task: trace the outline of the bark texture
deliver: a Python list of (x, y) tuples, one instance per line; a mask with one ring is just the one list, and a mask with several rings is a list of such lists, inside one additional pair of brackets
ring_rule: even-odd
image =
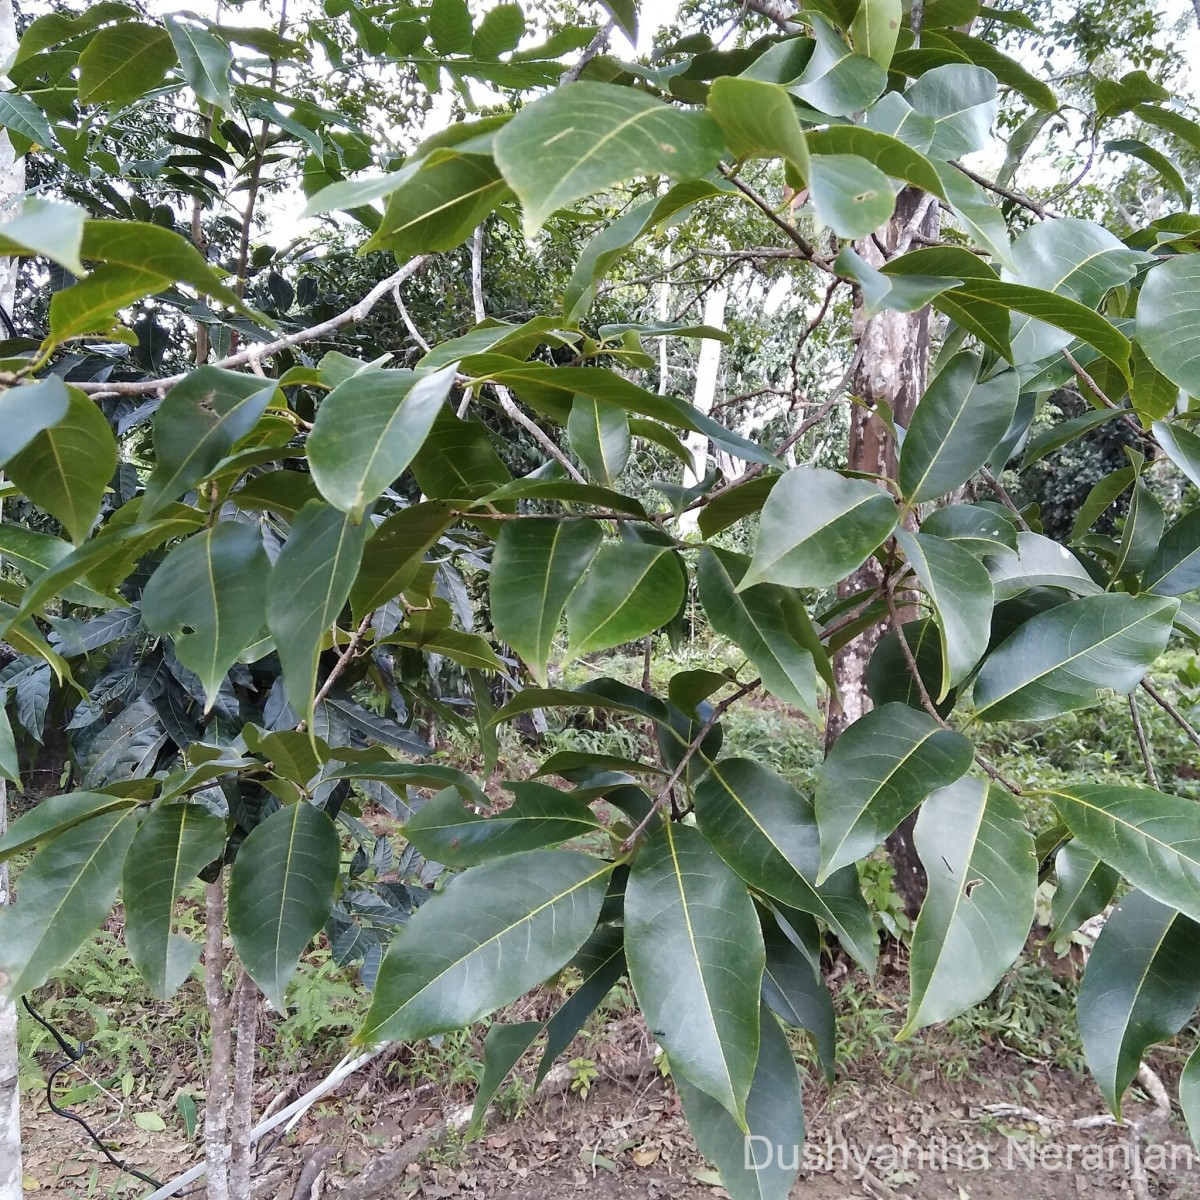
[(206, 896), (205, 996), (210, 1026), (211, 1046), (204, 1115), (204, 1137), (207, 1174), (206, 1200), (230, 1200), (230, 1148), (229, 1132), (232, 1091), (232, 1007), (224, 979), (225, 952), (223, 944), (225, 905), (223, 876), (218, 876), (216, 881), (207, 885)]
[[(862, 314), (860, 297), (856, 299), (855, 321), (858, 360), (849, 391), (862, 402), (851, 409), (849, 436), (849, 469), (895, 477), (897, 449), (884, 421), (877, 413), (882, 406), (889, 407), (898, 425), (906, 426), (926, 385), (930, 344), (930, 309), (912, 313), (883, 312), (867, 320)], [(888, 627), (886, 619), (858, 636), (835, 656), (834, 668), (842, 699), (841, 711), (829, 711), (826, 734), (827, 751), (844, 729), (864, 715), (871, 707), (865, 680), (869, 658)], [(906, 249), (915, 233), (930, 238), (937, 232), (937, 208), (924, 193), (908, 187), (899, 195), (893, 219), (877, 234), (855, 245), (859, 255), (876, 268)], [(913, 817), (902, 823), (887, 843), (897, 873), (896, 884), (911, 916), (915, 916), (924, 895), (926, 880), (912, 840)], [(872, 559), (841, 585), (842, 594), (869, 593), (883, 581), (881, 567)]]

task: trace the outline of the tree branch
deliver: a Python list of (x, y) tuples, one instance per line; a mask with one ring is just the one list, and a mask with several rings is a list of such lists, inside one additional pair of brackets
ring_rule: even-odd
[(1151, 787), (1158, 791), (1159, 784), (1155, 770), (1145, 730), (1137, 704), (1135, 691), (1131, 691), (1128, 696), (1128, 703), (1132, 722), (1148, 781)]
[(718, 168), (723, 176), (728, 180), (800, 249), (803, 257), (822, 270), (832, 273), (832, 267), (827, 259), (817, 254), (815, 248), (786, 220), (777, 213), (772, 205), (750, 185), (740, 178), (725, 164), (718, 164)]
[(1194, 745), (1200, 748), (1200, 733), (1196, 729), (1170, 701), (1144, 678), (1139, 685), (1151, 698), (1176, 724), (1185, 734)]

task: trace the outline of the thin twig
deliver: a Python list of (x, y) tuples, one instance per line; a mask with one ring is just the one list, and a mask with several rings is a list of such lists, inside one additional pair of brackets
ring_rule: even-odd
[(723, 175), (800, 249), (804, 258), (823, 270), (832, 273), (832, 267), (827, 259), (817, 254), (815, 248), (799, 233), (797, 229), (775, 211), (774, 207), (750, 185), (735, 175), (732, 169), (723, 164), (719, 164), (718, 168)]
[(1145, 679), (1140, 682), (1141, 688), (1160, 706), (1185, 734), (1193, 744), (1200, 748), (1200, 733), (1167, 698)]
[(622, 843), (622, 853), (631, 850), (653, 819), (670, 798), (674, 788), (685, 772), (689, 763), (709, 733), (728, 709), (737, 701), (760, 686), (761, 679), (757, 678), (740, 687), (717, 705), (687, 747), (679, 762), (655, 798), (649, 811)]
[(1145, 770), (1148, 782), (1153, 789), (1158, 790), (1159, 785), (1145, 731), (1136, 700), (1136, 692), (1132, 691), (1128, 695), (1128, 703), (1132, 722)]
[(982, 476), (993, 492), (1001, 502), (1012, 514), (1019, 529), (1025, 532), (1033, 532), (1009, 494), (997, 478), (986, 466), (980, 469)]
[(410, 335), (422, 350), (427, 353), (430, 351), (431, 347), (413, 321), (403, 300), (399, 283), (392, 288), (392, 295), (400, 316)]
[[(341, 313), (314, 326), (227, 357), (209, 365), (222, 368), (234, 368), (248, 365), (253, 361), (314, 340), (335, 332), (347, 325), (363, 320), (377, 303), (393, 289), (413, 276), (428, 262), (431, 256), (423, 255), (415, 258), (371, 289), (363, 298)], [(180, 374), (163, 378), (132, 382), (82, 382), (71, 385), (96, 398), (123, 395), (144, 395), (162, 391), (182, 381), (186, 376)]]
[(1030, 197), (1014, 190), (1010, 189), (972, 171), (958, 162), (952, 164), (958, 170), (967, 177), (985, 189), (1003, 197), (1033, 213), (1041, 219), (1046, 219), (1047, 214), (1044, 206)]
[(1128, 412), (1110, 398), (1102, 389), (1094, 378), (1075, 358), (1066, 348), (1061, 352), (1079, 379), (1106, 408), (1122, 414), (1122, 422), (1134, 432), (1140, 439), (1154, 441), (1152, 435), (1142, 429)]
[(583, 51), (579, 59), (559, 77), (559, 86), (567, 85), (578, 80), (582, 72), (590, 61), (600, 53), (607, 48), (610, 39), (615, 26), (615, 20), (611, 20), (600, 29), (590, 43)]
[(375, 614), (371, 612), (364, 617), (345, 648), (340, 655), (314, 698), (314, 708), (326, 699), (333, 686), (351, 661), (359, 652)]

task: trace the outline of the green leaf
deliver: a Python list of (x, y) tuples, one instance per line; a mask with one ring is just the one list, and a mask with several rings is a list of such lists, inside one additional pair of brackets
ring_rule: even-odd
[(927, 533), (910, 533), (902, 527), (896, 531), (897, 540), (936, 612), (942, 643), (943, 674), (935, 700), (944, 701), (953, 686), (963, 681), (987, 651), (994, 598), (991, 580), (987, 570), (975, 555), (960, 546)]
[(233, 98), (230, 90), (229, 77), (232, 55), (228, 45), (208, 29), (185, 23), (169, 13), (163, 20), (179, 60), (185, 78), (199, 100), (227, 111), (233, 110)]
[(929, 152), (933, 157), (950, 160), (984, 149), (988, 144), (998, 112), (997, 79), (991, 71), (967, 64), (949, 64), (924, 72), (904, 94), (917, 113), (932, 118), (935, 123), (934, 139)]
[(376, 529), (365, 546), (360, 567), (350, 593), (351, 608), (358, 620), (401, 593), (415, 581), (427, 551), (434, 546), (453, 519), (453, 508), (443, 501), (417, 503), (392, 513)]
[(412, 471), (423, 493), (431, 499), (471, 499), (485, 494), (510, 481), (511, 475), (491, 445), (486, 427), (478, 420), (460, 420), (447, 405), (440, 411), (424, 444), (412, 464)]
[(1021, 470), (1025, 470), (1034, 463), (1087, 433), (1120, 416), (1120, 410), (1102, 409), (1085, 413), (1054, 425), (1029, 441), (1021, 460)]
[(678, 555), (670, 548), (646, 543), (610, 542), (601, 546), (585, 579), (570, 595), (566, 602), (569, 639), (567, 659), (630, 642), (666, 624), (677, 612), (684, 599), (686, 580)]
[(862, 564), (895, 528), (898, 516), (895, 504), (884, 491), (864, 481), (849, 479), (827, 469), (800, 467), (786, 472), (771, 492), (763, 508), (760, 531), (751, 564), (739, 586), (739, 591), (765, 581), (796, 587), (822, 587), (834, 585)]
[(311, 724), (321, 641), (340, 615), (357, 573), (370, 523), (356, 524), (346, 515), (318, 500), (307, 503), (293, 524), (290, 535), (271, 572), (266, 584), (267, 626), (276, 643), (289, 700), (298, 713)]
[(1105, 143), (1104, 148), (1106, 152), (1127, 154), (1146, 164), (1158, 175), (1162, 184), (1178, 198), (1185, 208), (1189, 206), (1191, 201), (1191, 193), (1177, 165), (1159, 150), (1143, 141), (1135, 138), (1113, 139)]
[(1194, 951), (1200, 930), (1194, 921), (1146, 895), (1136, 892), (1125, 897), (1107, 920), (1088, 958), (1077, 1002), (1078, 1022), (1087, 1063), (1110, 1109), (1120, 1121), (1122, 1096), (1138, 1072), (1147, 1049), (1177, 1034), (1193, 1014), (1200, 999), (1200, 960)]
[(889, 66), (895, 49), (902, 21), (902, 0), (862, 0), (849, 29), (856, 50), (885, 68)]
[[(29, 197), (25, 201), (21, 212), (5, 221), (0, 228), (0, 250), (10, 254), (44, 255), (78, 276), (87, 273), (80, 257), (87, 210), (75, 205), (42, 200), (36, 197)], [(48, 376), (42, 382), (58, 377)], [(0, 93), (8, 98), (12, 93)]]
[(1193, 510), (1167, 529), (1151, 559), (1142, 572), (1142, 590), (1169, 596), (1181, 596), (1200, 587), (1200, 510)]
[[(1090, 221), (1074, 218), (1060, 218), (1030, 225), (1012, 244), (1012, 268), (1004, 273), (1003, 280), (1054, 293), (1094, 309), (1111, 289), (1127, 284), (1139, 268), (1151, 260), (1150, 256), (1128, 248), (1115, 235)], [(1028, 314), (1013, 318), (1011, 337), (1015, 363), (1025, 363), (1043, 359), (1069, 345), (1069, 333), (1041, 324)]]
[[(44, 147), (54, 147), (55, 138), (42, 110), (26, 96), (13, 92), (0, 92), (0, 127), (17, 134), (33, 145)], [(8, 237), (14, 236), (6, 228), (4, 233)]]
[(1147, 485), (1139, 478), (1135, 483), (1117, 554), (1112, 566), (1112, 572), (1114, 579), (1126, 573), (1137, 573), (1147, 564), (1159, 546), (1165, 521), (1165, 515), (1162, 507)]
[(154, 418), (155, 467), (147, 483), (142, 508), (142, 517), (147, 520), (171, 501), (207, 478), (238, 442), (253, 430), (277, 391), (275, 383), (255, 376), (207, 366), (196, 369), (169, 390)]
[(836, 272), (857, 284), (863, 301), (862, 308), (864, 318), (869, 319), (883, 311), (914, 312), (924, 308), (936, 296), (961, 283), (960, 279), (934, 276), (887, 276), (859, 257), (851, 247), (847, 246), (841, 250), (835, 263)]
[(1196, 1048), (1190, 1055), (1180, 1076), (1178, 1087), (1179, 1104), (1194, 1144), (1200, 1147), (1200, 1048)]
[(1009, 518), (992, 509), (970, 504), (953, 504), (935, 510), (922, 521), (921, 531), (954, 542), (979, 556), (996, 555), (1007, 549), (1015, 552), (1017, 548), (1017, 530)]
[(136, 817), (128, 807), (118, 811), (102, 811), (64, 831), (41, 847), (19, 877), (19, 896), (16, 904), (0, 908), (0, 987), (11, 998), (38, 988), (73, 956), (88, 936), (106, 919), (116, 898), (122, 864), (136, 828)]
[(765, 1006), (760, 1017), (761, 1047), (744, 1108), (746, 1131), (719, 1102), (678, 1074), (673, 1076), (690, 1130), (701, 1153), (718, 1168), (723, 1188), (732, 1200), (786, 1200), (798, 1172), (805, 1131), (800, 1079), (788, 1038)]
[(601, 0), (602, 5), (610, 14), (620, 29), (626, 36), (631, 44), (636, 47), (638, 40), (638, 11), (637, 0)]
[(600, 547), (602, 533), (596, 521), (541, 518), (506, 522), (497, 538), (489, 581), (491, 617), (497, 636), (508, 643), (529, 667), (535, 679), (543, 684), (556, 630), (565, 607)]
[(405, 471), (425, 441), (455, 382), (454, 363), (429, 375), (406, 370), (381, 370), (364, 372), (335, 387), (320, 404), (307, 444), (309, 466), (319, 490), (334, 507), (350, 514), (355, 522), (362, 519), (363, 512)]
[(164, 28), (133, 21), (125, 21), (100, 30), (89, 42), (79, 57), (79, 100), (88, 104), (107, 102), (122, 105), (138, 99), (162, 83), (168, 71), (176, 64), (177, 56), (170, 36)]
[(206, 712), (211, 710), (227, 673), (244, 650), (261, 636), (267, 621), (264, 582), (271, 570), (258, 527), (225, 520), (178, 544), (155, 569), (142, 592), (142, 617), (150, 632), (171, 635), (178, 659), (198, 676), (206, 694)]
[(979, 356), (960, 351), (938, 373), (917, 404), (900, 452), (898, 482), (910, 504), (933, 499), (964, 484), (986, 463), (1008, 429), (1016, 411), (1020, 383), (1016, 372), (1006, 371), (980, 382), (982, 363)]
[(631, 981), (652, 1036), (666, 1051), (674, 1077), (681, 1078), (718, 1103), (744, 1129), (747, 1123), (747, 1100), (759, 1055), (760, 982), (765, 958), (759, 924), (745, 885), (724, 863), (696, 829), (667, 822), (649, 834), (631, 868), (625, 896), (626, 953)]
[(277, 1011), (286, 1012), (285, 990), (307, 945), (324, 925), (332, 906), (341, 856), (340, 838), (330, 817), (307, 802), (297, 802), (274, 813), (254, 828), (239, 848), (231, 870), (229, 888), (229, 926), (240, 961)]
[(1047, 113), (1054, 113), (1058, 108), (1058, 101), (1052, 89), (1018, 62), (1002, 52), (989, 42), (956, 29), (946, 28), (937, 34), (938, 39), (963, 52), (974, 65), (991, 71), (999, 81), (1027, 99), (1031, 104)]
[(486, 818), (464, 807), (461, 797), (450, 787), (429, 799), (405, 826), (404, 835), (427, 859), (452, 867), (469, 867), (492, 859), (559, 843), (583, 836), (601, 827), (583, 798), (547, 785), (527, 780), (507, 785), (517, 798), (506, 810)]
[[(13, 733), (6, 708), (0, 706), (0, 777), (8, 780), (21, 786), (20, 761)], [(9, 839), (4, 835), (0, 840), (0, 863), (4, 860), (2, 846)]]
[(536, 233), (556, 210), (635, 176), (664, 174), (676, 179), (700, 178), (715, 167), (723, 146), (717, 126), (706, 115), (677, 109), (636, 90), (601, 83), (577, 82), (556, 90), (521, 110), (495, 137), (496, 163), (524, 206), (524, 227), (527, 238)]
[(41, 843), (48, 842), (93, 817), (130, 808), (137, 804), (134, 800), (105, 793), (79, 791), (44, 799), (12, 822), (0, 840), (0, 864)]
[(412, 1041), (472, 1024), (549, 978), (572, 958), (594, 930), (613, 865), (584, 855), (558, 850), (535, 850), (470, 869), (452, 880), (447, 888), (420, 907), (394, 937), (382, 962), (368, 1015), (355, 1040), (366, 1045), (381, 1041)]
[(932, 143), (935, 126), (933, 118), (918, 114), (899, 92), (886, 93), (863, 113), (861, 119), (864, 127), (893, 137), (924, 155)]
[(884, 703), (849, 726), (836, 741), (819, 771), (815, 795), (815, 817), (820, 833), (820, 881), (871, 853), (933, 790), (950, 785), (970, 768), (974, 755), (970, 741), (957, 732), (940, 727), (928, 714), (901, 703)]
[(762, 679), (764, 687), (784, 703), (793, 705), (815, 718), (817, 707), (816, 678), (813, 648), (801, 645), (788, 618), (795, 597), (782, 588), (771, 585), (759, 585), (739, 594), (737, 587), (746, 570), (746, 561), (741, 555), (704, 546), (700, 551), (697, 567), (697, 590), (700, 601), (714, 631), (730, 640), (747, 656)]
[(39, 434), (63, 420), (68, 415), (70, 394), (67, 387), (59, 377), (51, 375), (28, 385), (11, 387), (0, 394), (0, 467), (4, 465), (28, 446)]
[(1138, 889), (1200, 922), (1200, 812), (1194, 802), (1149, 789), (1100, 785), (1075, 786), (1044, 789), (1081, 845), (1118, 871)]
[(509, 1074), (530, 1047), (544, 1027), (543, 1022), (535, 1020), (513, 1024), (496, 1022), (488, 1029), (483, 1046), (483, 1071), (470, 1120), (464, 1135), (468, 1140), (477, 1136), (482, 1129), (488, 1108)]
[(891, 183), (887, 176), (869, 160), (857, 155), (832, 154), (811, 156), (809, 170), (809, 194), (817, 217), (840, 237), (855, 239), (866, 237), (889, 220), (894, 210), (895, 199)]
[(517, 48), (526, 31), (526, 21), (520, 5), (515, 3), (502, 3), (488, 10), (484, 15), (473, 37), (472, 50), (475, 55), (486, 58), (493, 58)]
[[(898, 703), (925, 711), (920, 691), (911, 675), (896, 632), (894, 628), (885, 633), (872, 654), (866, 671), (866, 687), (873, 703), (877, 708), (890, 703)], [(905, 622), (902, 627), (911, 653), (917, 664), (918, 672), (927, 692), (931, 694), (939, 688), (943, 673), (941, 635), (936, 622), (930, 618)], [(958, 695), (953, 691), (942, 703), (935, 702), (935, 709), (943, 718), (951, 711)]]
[(453, 249), (464, 241), (483, 218), (500, 204), (509, 190), (490, 155), (461, 153), (450, 148), (435, 151), (415, 165), (411, 175), (406, 171), (393, 177), (387, 206), (379, 226), (359, 253), (383, 249), (391, 250), (402, 260), (419, 254)]
[(1200, 488), (1200, 437), (1179, 424), (1157, 421), (1152, 424), (1152, 432), (1156, 440), (1177, 468), (1196, 486)]
[(59, 520), (76, 543), (82, 542), (88, 535), (98, 515), (104, 494), (117, 466), (118, 456), (117, 446), (107, 420), (96, 404), (81, 392), (69, 388), (67, 413), (61, 420), (37, 433), (7, 464), (6, 472), (29, 499)]
[(995, 597), (998, 602), (1009, 599), (1033, 588), (1058, 587), (1082, 595), (1098, 594), (1101, 589), (1088, 573), (1080, 561), (1065, 547), (1051, 539), (1021, 530), (1017, 535), (1017, 556), (1004, 555), (992, 559), (989, 566)]
[(394, 788), (405, 789), (409, 786), (441, 789), (451, 787), (457, 790), (465, 803), (487, 808), (490, 803), (486, 795), (474, 780), (457, 768), (436, 764), (419, 764), (387, 761), (383, 762), (363, 761), (328, 772), (324, 775), (325, 780), (358, 779), (379, 780)]
[(797, 117), (794, 102), (786, 89), (779, 84), (725, 75), (715, 80), (709, 90), (707, 105), (709, 111), (720, 127), (731, 154), (738, 160), (779, 157), (785, 160), (803, 180), (809, 173), (809, 156), (804, 133)]
[(187, 937), (171, 932), (176, 902), (183, 889), (208, 864), (221, 856), (225, 843), (225, 822), (198, 804), (168, 804), (153, 811), (137, 830), (125, 861), (121, 890), (126, 918), (126, 940), (134, 962), (157, 998), (166, 1000), (184, 983), (199, 959), (200, 948)]
[(806, 1030), (812, 1035), (826, 1083), (834, 1080), (836, 1057), (836, 1030), (832, 1000), (820, 970), (822, 935), (815, 920), (809, 914), (789, 911), (785, 924), (775, 914), (760, 910), (766, 957), (762, 988), (764, 1001), (778, 1017), (788, 1025)]
[(1057, 885), (1052, 901), (1052, 928), (1046, 939), (1051, 942), (1075, 931), (1088, 920), (1102, 912), (1112, 900), (1120, 883), (1120, 873), (1075, 841), (1071, 841), (1058, 850), (1054, 862)]
[(712, 765), (695, 792), (697, 825), (717, 852), (745, 882), (789, 906), (814, 915), (828, 923), (848, 951), (869, 973), (874, 969), (877, 939), (853, 867), (834, 875), (818, 887), (816, 883), (820, 855), (818, 827), (811, 801), (779, 776), (760, 763), (744, 759), (724, 759)]
[(865, 108), (883, 92), (887, 83), (887, 71), (881, 64), (863, 54), (856, 54), (840, 36), (833, 24), (821, 16), (811, 12), (805, 15), (811, 24), (815, 41), (814, 49), (802, 74), (789, 85), (789, 90), (821, 112), (833, 116), (844, 116)]
[(913, 933), (910, 966), (911, 990), (908, 1017), (899, 1037), (904, 1039), (922, 1027), (952, 1018), (986, 998), (1023, 949), (1035, 912), (1037, 865), (1033, 841), (1018, 803), (1006, 792), (979, 779), (966, 777), (930, 795), (918, 817), (913, 837), (928, 878), (928, 891)]
[(1071, 542), (1077, 542), (1085, 536), (1093, 524), (1134, 481), (1137, 476), (1132, 466), (1115, 471), (1099, 480), (1093, 487), (1077, 513), (1070, 537)]
[(438, 52), (442, 54), (466, 53), (470, 50), (473, 38), (472, 19), (466, 0), (432, 0), (429, 10), (428, 25), (430, 35)]
[(631, 447), (629, 419), (625, 412), (617, 406), (586, 396), (577, 396), (573, 402), (567, 428), (571, 448), (594, 478), (605, 487), (611, 487), (627, 465)]
[(988, 656), (975, 681), (974, 698), (977, 714), (982, 720), (1037, 719), (1055, 716), (1098, 703), (1104, 690), (1126, 693), (1133, 689), (1166, 646), (1178, 601), (1158, 597), (1111, 594), (1075, 599), (1031, 618)]
[(808, 147), (813, 155), (852, 155), (867, 159), (888, 176), (908, 182), (941, 198), (945, 198), (944, 186), (936, 166), (918, 150), (885, 131), (858, 125), (834, 125), (807, 134)]

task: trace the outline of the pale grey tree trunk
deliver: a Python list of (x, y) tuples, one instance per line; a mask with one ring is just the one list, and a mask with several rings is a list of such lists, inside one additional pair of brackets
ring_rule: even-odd
[[(715, 339), (702, 339), (696, 371), (694, 406), (701, 414), (708, 415), (714, 403), (719, 373), (722, 342)], [(692, 464), (690, 469), (685, 468), (683, 475), (683, 486), (690, 487), (700, 482), (706, 474), (708, 461), (708, 438), (704, 433), (689, 432), (683, 441), (691, 456)], [(714, 287), (706, 296), (703, 323), (718, 329), (724, 329), (728, 292), (725, 287)], [(682, 513), (679, 522), (679, 533), (684, 537), (698, 529), (698, 510)]]
[[(0, 1200), (20, 1200), (23, 1194), (19, 1102), (19, 1082), (16, 1009), (11, 1001), (0, 998)], [(0, 130), (0, 223), (14, 213), (16, 201), (25, 188), (24, 161), (17, 159), (6, 133)], [(0, 62), (7, 62), (16, 51), (17, 37), (12, 0), (0, 0)], [(2, 259), (0, 263), (0, 301), (11, 314), (16, 291), (17, 264), (15, 259)], [(0, 836), (7, 828), (7, 784), (0, 778)], [(0, 906), (8, 903), (9, 881), (7, 865), (0, 865)]]

